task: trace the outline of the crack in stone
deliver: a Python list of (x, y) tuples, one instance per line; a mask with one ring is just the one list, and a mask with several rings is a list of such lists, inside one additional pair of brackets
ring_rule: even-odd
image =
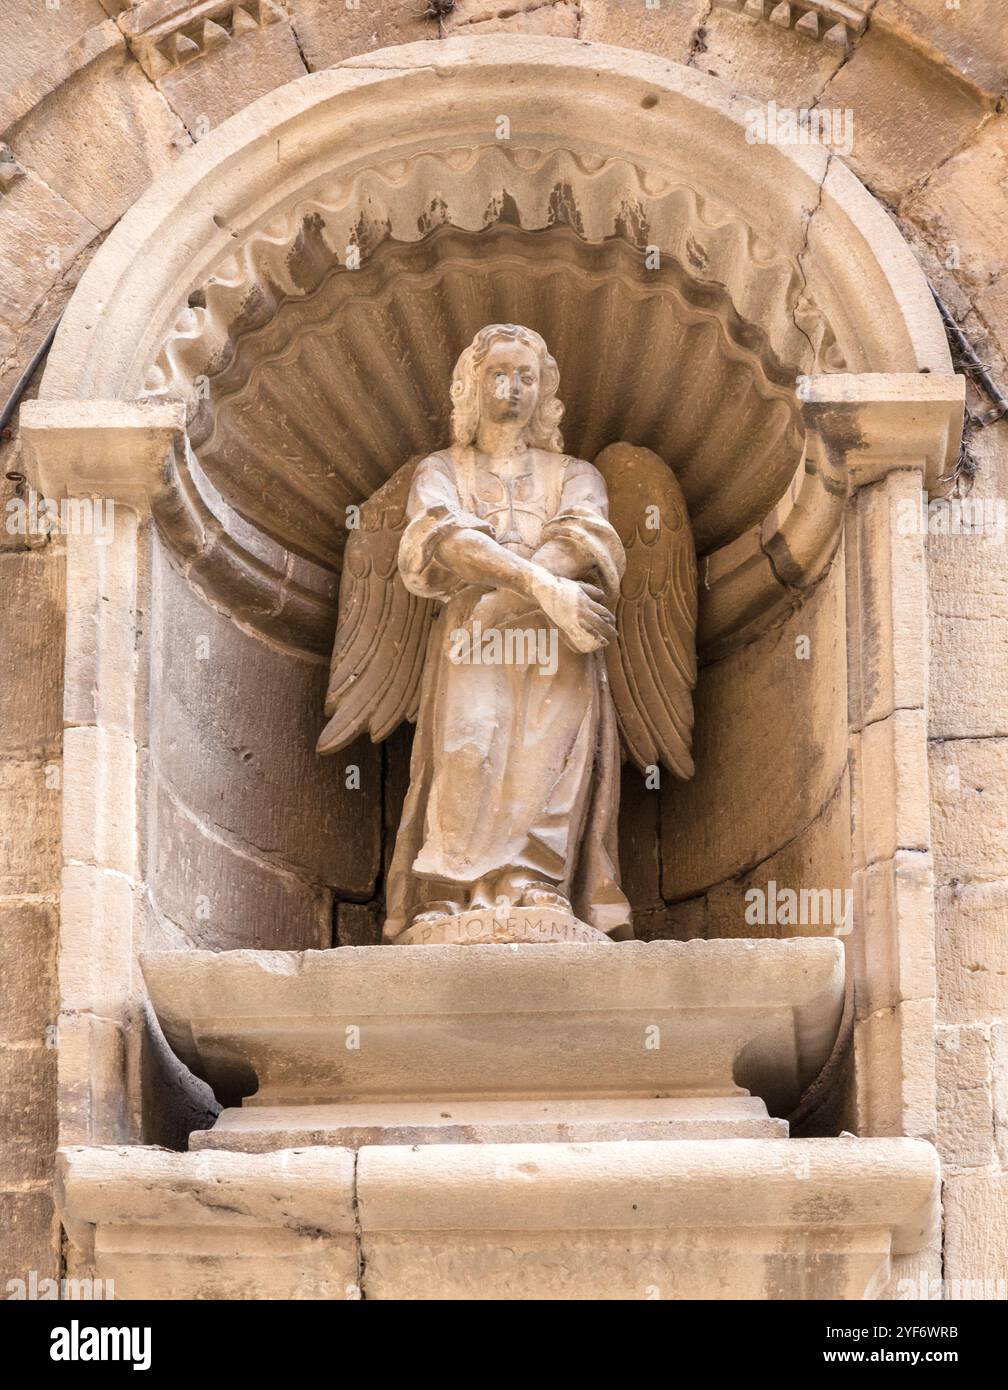
[[(166, 108), (175, 118), (189, 139), (190, 146), (197, 143), (196, 139), (185, 120), (172, 104), (165, 93), (147, 73), (140, 62), (130, 43), (129, 36), (123, 28), (121, 20), (126, 17), (127, 11), (123, 10), (120, 14), (114, 17), (114, 21), (123, 36), (125, 51), (132, 63), (138, 68), (144, 79), (163, 103)], [(180, 152), (183, 147), (176, 146)]]
[(286, 8), (286, 0), (285, 1), (285, 10), (287, 22), (306, 73), (313, 73), (315, 70), (311, 65), (304, 49), (303, 44), (298, 31), (294, 16)]
[(828, 147), (826, 161), (818, 187), (817, 205), (809, 211), (804, 223), (803, 243), (796, 259), (796, 265), (802, 279), (802, 291), (796, 298), (791, 311), (792, 321), (796, 329), (808, 342), (811, 354), (809, 371), (814, 373), (816, 361), (816, 349), (808, 333), (797, 321), (797, 312), (801, 299), (808, 293), (808, 280), (803, 261), (808, 254), (810, 233), (813, 221), (821, 209), (824, 195), (824, 185), (830, 169), (834, 155), (833, 149)]
[(366, 1283), (367, 1263), (364, 1251), (358, 1182), (359, 1152), (356, 1148), (353, 1152), (352, 1196), (356, 1265), (356, 1283), (360, 1301), (367, 1301)]

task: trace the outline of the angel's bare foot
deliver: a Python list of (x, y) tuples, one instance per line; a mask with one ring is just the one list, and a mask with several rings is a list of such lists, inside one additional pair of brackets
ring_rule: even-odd
[(567, 912), (572, 912), (570, 901), (559, 891), (557, 885), (545, 880), (537, 879), (526, 870), (503, 870), (486, 876), (474, 886), (469, 906), (471, 910), (480, 907), (507, 910), (514, 908), (547, 908)]
[(521, 908), (544, 908), (573, 913), (569, 899), (563, 895), (555, 885), (544, 881), (534, 881), (526, 887), (515, 905)]
[(448, 900), (440, 900), (429, 903), (413, 917), (410, 923), (411, 927), (426, 923), (435, 923), (462, 913), (464, 909), (461, 903)]

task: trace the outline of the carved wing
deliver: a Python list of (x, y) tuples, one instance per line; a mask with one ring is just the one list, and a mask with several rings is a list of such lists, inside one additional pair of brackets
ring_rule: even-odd
[(608, 446), (595, 461), (608, 487), (610, 518), (626, 549), (627, 565), (616, 610), (618, 640), (606, 649), (608, 675), (624, 745), (629, 758), (642, 770), (660, 762), (681, 779), (692, 777), (693, 689), (696, 682), (697, 563), (685, 500), (675, 476), (662, 459), (651, 451), (622, 443)]
[(319, 753), (335, 753), (367, 730), (375, 743), (383, 740), (404, 720), (416, 717), (428, 638), (435, 613), (435, 603), (408, 592), (397, 571), (399, 540), (406, 524), (406, 504), (417, 459), (405, 463), (361, 508), (360, 526), (350, 532), (345, 550), (339, 597), (339, 614), (324, 712), (330, 718), (318, 742)]

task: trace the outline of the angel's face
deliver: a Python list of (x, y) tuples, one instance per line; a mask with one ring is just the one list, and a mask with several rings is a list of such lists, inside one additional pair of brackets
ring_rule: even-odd
[(538, 402), (540, 378), (538, 358), (532, 349), (519, 342), (499, 342), (490, 349), (480, 368), (478, 381), (481, 418), (489, 422), (524, 427), (530, 420)]

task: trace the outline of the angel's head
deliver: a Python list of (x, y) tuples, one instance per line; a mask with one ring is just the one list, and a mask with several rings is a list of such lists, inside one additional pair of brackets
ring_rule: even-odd
[(564, 409), (557, 397), (560, 372), (541, 335), (521, 325), (494, 324), (482, 328), (456, 362), (451, 386), (453, 443), (464, 448), (475, 440), (481, 419), (522, 428), (528, 446), (561, 453), (564, 445), (558, 426)]

